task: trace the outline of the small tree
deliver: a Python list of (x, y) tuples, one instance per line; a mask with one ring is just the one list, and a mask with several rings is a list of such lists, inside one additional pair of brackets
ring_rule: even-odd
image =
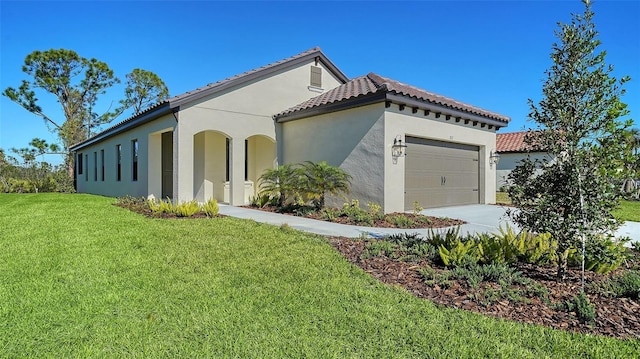
[(509, 175), (513, 183), (508, 192), (518, 211), (508, 211), (513, 220), (522, 227), (537, 232), (549, 232), (558, 242), (558, 279), (564, 279), (569, 248), (584, 248), (585, 241), (594, 239), (599, 235), (610, 235), (620, 225), (611, 213), (618, 205), (619, 196), (618, 189), (614, 181), (620, 174), (620, 160), (623, 156), (624, 131), (631, 125), (631, 121), (623, 121), (619, 118), (627, 114), (626, 106), (619, 100), (624, 93), (622, 86), (629, 78), (618, 80), (611, 75), (613, 68), (604, 63), (605, 52), (596, 50), (600, 44), (595, 27), (590, 1), (584, 0), (585, 12), (581, 15), (573, 14), (571, 24), (560, 24), (560, 30), (555, 32), (560, 42), (553, 44), (551, 56), (553, 63), (546, 73), (547, 77), (543, 87), (543, 98), (537, 105), (529, 99), (531, 111), (528, 117), (539, 125), (539, 130), (530, 132), (525, 141), (531, 146), (549, 153), (556, 159), (552, 162), (525, 160)]
[(341, 193), (349, 193), (351, 181), (352, 177), (341, 168), (329, 165), (326, 161), (322, 161), (315, 163), (307, 160), (303, 165), (304, 174), (306, 178), (306, 193), (310, 198), (317, 210), (324, 208), (326, 194), (333, 195), (337, 195)]
[(261, 193), (263, 193), (278, 199), (278, 207), (282, 208), (285, 205), (287, 198), (292, 196), (297, 191), (302, 174), (299, 169), (290, 164), (286, 164), (284, 165), (280, 165), (276, 168), (265, 170), (259, 179)]

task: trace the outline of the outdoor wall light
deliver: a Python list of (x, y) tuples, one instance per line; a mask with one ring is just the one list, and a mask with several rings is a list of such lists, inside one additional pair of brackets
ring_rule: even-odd
[(489, 159), (490, 167), (493, 167), (493, 165), (497, 165), (500, 159), (500, 155), (494, 150), (492, 150), (490, 154)]
[(407, 146), (403, 141), (401, 136), (399, 134), (394, 140), (394, 142), (392, 146), (392, 153), (393, 157), (400, 157), (405, 155), (405, 150)]

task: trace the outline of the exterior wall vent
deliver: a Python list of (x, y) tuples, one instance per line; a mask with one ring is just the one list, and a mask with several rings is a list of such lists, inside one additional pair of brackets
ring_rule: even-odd
[(320, 88), (322, 88), (322, 68), (315, 66), (311, 66), (310, 79), (310, 86)]

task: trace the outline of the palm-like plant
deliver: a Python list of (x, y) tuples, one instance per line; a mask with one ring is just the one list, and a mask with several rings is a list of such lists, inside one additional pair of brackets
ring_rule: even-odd
[(261, 193), (278, 198), (278, 206), (283, 207), (288, 197), (294, 194), (298, 189), (301, 176), (301, 171), (290, 164), (284, 164), (272, 169), (267, 169), (259, 178)]
[(349, 193), (351, 181), (352, 177), (341, 168), (329, 165), (326, 161), (322, 161), (315, 163), (307, 160), (302, 166), (306, 180), (306, 194), (312, 201), (317, 210), (321, 210), (325, 205), (325, 194), (336, 195), (343, 193)]

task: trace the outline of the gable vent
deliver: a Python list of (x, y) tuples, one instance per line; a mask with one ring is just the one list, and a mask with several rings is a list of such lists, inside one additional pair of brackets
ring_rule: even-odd
[(315, 87), (321, 88), (322, 86), (322, 68), (315, 66), (311, 66), (310, 79), (310, 86)]

